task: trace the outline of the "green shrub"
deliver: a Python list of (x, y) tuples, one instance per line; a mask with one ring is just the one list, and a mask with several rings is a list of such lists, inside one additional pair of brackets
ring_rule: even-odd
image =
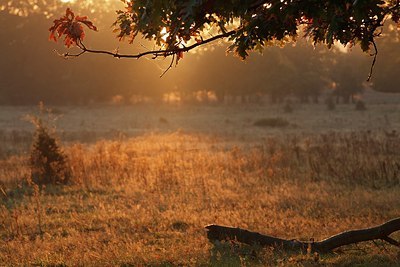
[[(31, 178), (34, 183), (39, 185), (48, 184), (67, 184), (70, 179), (70, 171), (67, 162), (67, 157), (62, 150), (55, 136), (55, 130), (50, 130), (49, 126), (38, 116), (29, 116), (30, 121), (34, 124), (36, 128), (32, 147), (30, 153), (30, 158)], [(41, 116), (43, 116), (44, 109), (41, 103)]]
[(255, 121), (253, 125), (255, 126), (262, 127), (285, 127), (289, 125), (289, 122), (285, 119), (277, 117), (278, 118), (266, 118)]

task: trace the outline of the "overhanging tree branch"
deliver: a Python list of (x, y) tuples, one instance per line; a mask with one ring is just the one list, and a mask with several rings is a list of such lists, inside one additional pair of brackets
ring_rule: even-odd
[(374, 67), (376, 63), (376, 61), (378, 54), (378, 50), (375, 40), (372, 40), (373, 47), (374, 49), (374, 53), (370, 55), (373, 56), (373, 60), (370, 67), (370, 71), (367, 79), (368, 82), (371, 80), (373, 72)]
[[(312, 40), (315, 44), (320, 43), (326, 44), (329, 48), (337, 41), (343, 44), (359, 44), (364, 52), (369, 52), (374, 49), (373, 60), (368, 78), (370, 80), (378, 53), (375, 42), (376, 31), (383, 26), (385, 18), (389, 18), (396, 23), (400, 23), (399, 1), (387, 0), (383, 2), (371, 0), (365, 0), (362, 4), (358, 1), (342, 2), (334, 0), (318, 1), (307, 0), (285, 1), (271, 1), (259, 0), (243, 1), (239, 4), (232, 0), (226, 1), (170, 1), (154, 4), (145, 1), (125, 1), (126, 9), (117, 11), (117, 18), (114, 25), (120, 39), (127, 37), (132, 41), (139, 33), (147, 40), (166, 45), (158, 49), (135, 54), (123, 54), (115, 52), (87, 48), (82, 42), (84, 35), (84, 26), (94, 31), (98, 30), (86, 16), (77, 16), (68, 8), (64, 16), (55, 20), (53, 25), (50, 29), (50, 39), (56, 41), (61, 37), (65, 37), (64, 44), (68, 47), (76, 45), (82, 51), (76, 54), (64, 53), (65, 58), (81, 56), (86, 53), (104, 54), (119, 58), (139, 58), (149, 55), (154, 58), (172, 56), (177, 62), (182, 58), (182, 54), (198, 47), (225, 37), (231, 37), (229, 49), (243, 59), (247, 58), (249, 51), (257, 50), (276, 41), (285, 41), (295, 39), (302, 27), (306, 25), (306, 36)], [(211, 38), (203, 40), (202, 31), (208, 27), (220, 29), (221, 33)], [(183, 46), (183, 42), (193, 43), (187, 47)], [(234, 27), (234, 30), (228, 31), (228, 27)]]
[(66, 53), (62, 55), (66, 58), (78, 57), (86, 53), (103, 54), (112, 56), (118, 58), (131, 58), (138, 59), (145, 56), (151, 56), (154, 58), (161, 57), (159, 56), (165, 57), (179, 54), (180, 53), (187, 52), (205, 44), (210, 43), (219, 39), (224, 39), (222, 38), (230, 37), (237, 32), (234, 30), (228, 32), (217, 35), (205, 40), (198, 42), (186, 47), (178, 47), (174, 49), (164, 49), (148, 51), (142, 53), (132, 54), (121, 54), (117, 52), (112, 52), (104, 50), (100, 50), (90, 49), (85, 46), (82, 41), (78, 41), (77, 47), (83, 51), (77, 54), (72, 54)]

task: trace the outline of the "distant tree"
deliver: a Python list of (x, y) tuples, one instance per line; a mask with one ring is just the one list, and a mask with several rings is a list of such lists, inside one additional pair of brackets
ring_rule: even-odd
[(390, 24), (384, 31), (382, 35), (386, 37), (380, 39), (378, 44), (381, 51), (382, 51), (380, 59), (378, 62), (380, 66), (374, 74), (374, 89), (383, 92), (387, 92), (400, 93), (400, 75), (399, 77), (400, 69), (400, 48), (399, 44), (400, 38), (400, 31), (396, 30), (396, 25)]
[(65, 36), (65, 43), (68, 47), (73, 44), (83, 50), (78, 55), (88, 52), (107, 54), (116, 57), (138, 58), (149, 55), (154, 58), (172, 56), (171, 64), (176, 63), (183, 57), (183, 53), (202, 45), (224, 38), (228, 38), (229, 44), (228, 51), (232, 51), (244, 60), (252, 50), (262, 50), (264, 46), (289, 42), (295, 40), (301, 31), (315, 43), (323, 43), (330, 47), (337, 41), (344, 45), (359, 45), (364, 52), (374, 48), (376, 53), (375, 38), (380, 35), (380, 29), (388, 19), (399, 23), (400, 15), (399, 0), (329, 0), (325, 1), (315, 0), (248, 0), (244, 1), (234, 0), (139, 0), (135, 1), (123, 1), (126, 6), (125, 10), (118, 11), (115, 25), (120, 39), (128, 38), (131, 43), (139, 34), (149, 40), (154, 41), (160, 48), (142, 53), (128, 55), (115, 52), (95, 50), (87, 48), (83, 42), (84, 33), (82, 25), (86, 25), (91, 29), (95, 29), (94, 25), (84, 17), (75, 16), (69, 8), (63, 18), (54, 21), (54, 26), (50, 28), (51, 38), (55, 40), (59, 37)]
[(339, 103), (341, 99), (345, 104), (351, 103), (355, 103), (355, 96), (363, 92), (364, 86), (365, 78), (359, 70), (362, 69), (361, 62), (355, 57), (351, 55), (344, 54), (338, 55), (334, 58), (334, 62), (330, 65), (329, 72), (329, 77), (332, 81), (334, 85), (333, 95), (336, 99), (336, 103)]
[(328, 78), (326, 77), (329, 75), (328, 70), (329, 64), (327, 65), (324, 59), (327, 55), (325, 50), (317, 48), (313, 49), (309, 46), (303, 44), (300, 51), (296, 49), (290, 49), (287, 53), (292, 62), (293, 70), (291, 74), (291, 78), (286, 77), (286, 80), (291, 81), (291, 92), (301, 103), (306, 103), (311, 101), (316, 104), (319, 100), (319, 96), (321, 92), (326, 86)]

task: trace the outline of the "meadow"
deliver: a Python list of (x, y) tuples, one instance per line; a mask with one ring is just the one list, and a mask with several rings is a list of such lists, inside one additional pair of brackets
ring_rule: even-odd
[[(339, 105), (329, 112), (324, 104), (294, 105), (293, 113), (285, 113), (280, 105), (206, 106), (120, 106), (54, 107), (53, 113), (59, 117), (56, 123), (58, 136), (71, 168), (71, 185), (56, 185), (36, 186), (26, 182), (30, 176), (29, 155), (34, 127), (22, 118), (27, 114), (36, 112), (37, 107), (0, 107), (0, 265), (9, 266), (295, 266), (400, 266), (400, 249), (381, 241), (367, 242), (340, 248), (331, 253), (318, 256), (278, 251), (280, 249), (252, 247), (231, 242), (212, 244), (207, 240), (204, 226), (211, 224), (234, 226), (288, 239), (319, 240), (345, 230), (375, 226), (400, 215), (400, 103), (368, 103), (366, 111), (356, 111), (353, 105)], [(287, 122), (280, 126), (265, 123), (266, 118)], [(400, 232), (392, 236), (400, 241)]]

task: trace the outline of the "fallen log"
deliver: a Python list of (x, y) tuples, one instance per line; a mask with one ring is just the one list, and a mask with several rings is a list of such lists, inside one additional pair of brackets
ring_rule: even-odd
[(397, 231), (400, 231), (400, 217), (374, 227), (362, 229), (346, 231), (320, 241), (301, 241), (294, 239), (290, 240), (269, 236), (239, 228), (235, 228), (217, 225), (209, 225), (205, 227), (207, 230), (207, 236), (210, 242), (229, 240), (233, 240), (250, 245), (256, 244), (264, 247), (271, 246), (290, 251), (300, 251), (305, 252), (311, 249), (312, 252), (325, 253), (333, 250), (342, 246), (366, 241), (370, 241), (379, 239), (387, 242), (400, 248), (400, 242), (390, 237), (391, 234)]

